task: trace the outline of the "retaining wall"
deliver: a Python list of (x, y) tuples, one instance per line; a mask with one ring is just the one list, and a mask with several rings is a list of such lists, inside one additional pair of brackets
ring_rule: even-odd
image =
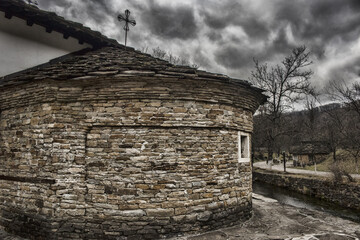
[(279, 172), (271, 172), (259, 170), (253, 171), (253, 181), (260, 181), (275, 185), (280, 187), (284, 187), (291, 190), (319, 198), (342, 205), (343, 206), (360, 210), (360, 185), (353, 183), (336, 183), (329, 179), (325, 179), (312, 177), (308, 177), (301, 175), (281, 173)]

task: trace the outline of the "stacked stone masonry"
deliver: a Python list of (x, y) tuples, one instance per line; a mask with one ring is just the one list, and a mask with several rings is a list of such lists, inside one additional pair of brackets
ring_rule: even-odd
[(128, 76), (118, 75), (110, 77), (93, 77), (81, 79), (56, 80), (44, 79), (2, 86), (0, 93), (0, 224), (9, 231), (36, 239), (152, 239), (183, 233), (208, 230), (223, 226), (228, 226), (247, 219), (251, 214), (251, 164), (238, 162), (238, 131), (252, 133), (252, 114), (263, 100), (261, 93), (235, 82), (207, 79), (197, 79), (157, 76)]
[(287, 188), (291, 190), (323, 199), (327, 201), (335, 203), (345, 207), (352, 208), (360, 211), (360, 186), (355, 183), (337, 183), (329, 179), (314, 178), (298, 175), (288, 175), (279, 173), (269, 172), (262, 172), (257, 169), (254, 173), (254, 180), (264, 182), (278, 186)]

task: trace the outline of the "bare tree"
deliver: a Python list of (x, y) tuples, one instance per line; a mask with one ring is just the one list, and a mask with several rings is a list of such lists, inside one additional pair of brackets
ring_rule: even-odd
[[(317, 107), (319, 103), (318, 98), (320, 94), (320, 93), (315, 90), (314, 88), (310, 88), (308, 93), (305, 97), (305, 108), (306, 110), (303, 125), (305, 128), (305, 135), (308, 141), (314, 146), (317, 141), (320, 141), (317, 137), (318, 125), (319, 112)], [(314, 163), (315, 167), (315, 172), (317, 169), (317, 160), (315, 156), (316, 151), (315, 147), (311, 147), (310, 161)]]
[[(152, 53), (151, 54), (152, 56), (160, 59), (165, 60), (172, 64), (177, 65), (184, 66), (188, 66), (193, 68), (198, 69), (200, 66), (187, 60), (187, 59), (173, 55), (171, 52), (168, 52), (168, 53), (160, 48), (161, 47), (157, 47), (152, 49)], [(143, 47), (141, 50), (142, 52), (147, 53), (148, 51), (148, 47)]]
[(356, 82), (349, 86), (345, 81), (344, 79), (335, 79), (331, 81), (330, 81), (329, 85), (325, 90), (331, 99), (335, 101), (344, 102), (351, 111), (354, 111), (360, 118), (360, 82)]
[(141, 48), (140, 51), (144, 53), (148, 53), (148, 49), (149, 51), (148, 46), (145, 46)]
[(345, 150), (352, 156), (355, 167), (356, 172), (359, 173), (360, 150), (360, 119), (353, 115), (355, 114), (349, 114), (347, 118), (345, 120), (346, 127), (342, 133), (344, 137), (344, 139), (342, 145)]
[(167, 58), (169, 62), (175, 65), (179, 65), (179, 64), (181, 61), (182, 60), (178, 57), (169, 52), (168, 54), (168, 58)]
[(321, 120), (322, 124), (319, 129), (319, 134), (323, 140), (327, 141), (328, 144), (333, 156), (333, 161), (336, 162), (337, 160), (337, 154), (336, 156), (337, 151), (340, 147), (342, 142), (342, 134), (341, 134), (344, 128), (343, 119), (343, 112), (341, 108), (339, 107), (340, 108), (328, 109), (324, 109), (325, 114), (323, 115)]
[(268, 146), (268, 151), (269, 159), (272, 160), (272, 156), (275, 149), (275, 145), (279, 137), (285, 133), (282, 129), (283, 113), (287, 110), (291, 109), (294, 102), (300, 100), (303, 94), (307, 92), (310, 86), (309, 80), (313, 73), (308, 67), (312, 63), (310, 59), (310, 51), (309, 53), (304, 45), (293, 49), (290, 55), (288, 55), (281, 63), (268, 69), (268, 64), (261, 64), (256, 60), (254, 60), (255, 65), (255, 69), (252, 73), (251, 81), (259, 87), (264, 89), (269, 98), (266, 107), (265, 113), (269, 121), (269, 125), (266, 134)]
[(158, 47), (156, 48), (154, 48), (152, 49), (153, 53), (151, 55), (154, 57), (162, 59), (166, 59), (165, 58), (167, 54), (166, 55), (166, 51), (163, 50)]
[[(359, 172), (360, 150), (360, 83), (358, 82), (354, 83), (351, 85), (346, 84), (345, 80), (341, 79), (331, 81), (326, 89), (327, 94), (332, 100), (344, 103), (346, 105), (342, 109), (340, 116), (336, 116), (338, 118), (336, 126), (340, 132), (341, 142), (341, 147), (349, 153), (352, 157), (356, 168), (356, 172)], [(332, 119), (335, 116), (331, 115)]]

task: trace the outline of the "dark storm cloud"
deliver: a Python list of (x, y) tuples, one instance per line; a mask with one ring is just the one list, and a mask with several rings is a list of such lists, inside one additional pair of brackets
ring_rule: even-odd
[(79, 11), (83, 11), (85, 10), (88, 14), (90, 16), (97, 22), (101, 22), (107, 19), (108, 16), (115, 16), (116, 14), (109, 4), (109, 1), (103, 0), (90, 0), (92, 1), (87, 1), (88, 3), (87, 5), (86, 3), (87, 9), (79, 9)]
[(256, 52), (249, 49), (238, 47), (233, 46), (229, 46), (219, 49), (215, 54), (215, 58), (217, 62), (218, 63), (228, 68), (234, 69), (239, 68), (248, 67), (252, 65), (253, 64), (252, 60), (252, 56), (258, 55), (256, 53)]
[[(329, 75), (331, 75), (331, 79), (336, 80), (344, 80), (344, 81), (349, 83), (349, 84), (353, 83), (353, 79), (358, 78), (360, 75), (360, 56), (358, 56), (353, 58), (350, 62), (347, 62), (338, 66), (332, 67), (334, 68), (329, 69)], [(327, 87), (329, 82), (325, 82), (323, 86)]]
[(268, 52), (269, 52), (273, 53), (269, 55), (278, 54), (286, 54), (290, 51), (288, 50), (297, 47), (297, 45), (290, 42), (286, 35), (285, 29), (283, 28), (281, 28), (277, 34), (274, 40), (272, 41), (271, 46)]
[(222, 34), (219, 32), (212, 31), (206, 34), (206, 35), (210, 40), (216, 42), (214, 41), (219, 41), (223, 40)]
[(157, 4), (153, 1), (151, 1), (150, 7), (147, 11), (143, 13), (142, 17), (142, 21), (147, 24), (150, 31), (154, 34), (162, 38), (169, 39), (176, 38), (185, 40), (186, 39), (192, 39), (197, 37), (198, 28), (195, 20), (193, 8), (182, 6), (175, 8), (164, 6)]
[(311, 2), (312, 7), (311, 8), (311, 12), (313, 16), (316, 16), (322, 18), (326, 20), (334, 18), (334, 16), (337, 17), (343, 13), (347, 12), (350, 13), (356, 13), (360, 11), (360, 1), (356, 0), (344, 0), (340, 1), (334, 0), (321, 0), (319, 1), (315, 1)]
[(278, 21), (286, 21), (293, 27), (294, 32), (298, 38), (311, 41), (314, 38), (321, 38), (325, 42), (335, 37), (338, 37), (348, 41), (352, 40), (358, 37), (360, 32), (360, 5), (358, 0), (344, 0), (340, 1), (336, 0), (321, 0), (317, 1), (312, 1), (306, 5), (303, 3), (294, 4), (294, 2), (287, 1), (280, 5), (276, 14), (275, 24)]
[(243, 9), (241, 2), (234, 2), (226, 1), (223, 3), (219, 2), (214, 4), (210, 4), (204, 8), (200, 10), (200, 15), (204, 17), (204, 23), (210, 27), (216, 30), (220, 30), (230, 25), (236, 24), (240, 19), (243, 14)]
[[(296, 21), (291, 21), (291, 25), (294, 26), (294, 33), (296, 34), (296, 38), (301, 39), (309, 45), (309, 47), (318, 59), (331, 61), (331, 59), (325, 59), (326, 55), (327, 55), (326, 48), (335, 49), (341, 49), (359, 39), (360, 33), (360, 0), (344, 0), (340, 1), (334, 0), (319, 0), (310, 2), (308, 19), (301, 18), (299, 14)], [(327, 75), (328, 78), (337, 79), (342, 78), (349, 82), (352, 76), (358, 76), (359, 70), (359, 56), (351, 61), (348, 61), (344, 64), (341, 59), (335, 59), (339, 62), (338, 66), (334, 66), (328, 69), (329, 73)], [(359, 54), (359, 52), (349, 52), (349, 55), (354, 55)], [(333, 58), (337, 56), (329, 56)]]
[(315, 80), (325, 82), (342, 74), (349, 76), (359, 76), (359, 69), (360, 45), (356, 43), (360, 40), (360, 0), (299, 0), (295, 1), (283, 0), (272, 1), (264, 0), (206, 0), (188, 0), (176, 1), (154, 0), (52, 0), (39, 0), (39, 7), (47, 10), (54, 11), (68, 19), (80, 22), (98, 31), (123, 43), (124, 39), (123, 24), (119, 23), (116, 17), (119, 13), (123, 14), (125, 9), (130, 9), (132, 17), (136, 19), (137, 25), (131, 29), (128, 40), (131, 45), (139, 49), (147, 46), (150, 50), (159, 46), (164, 50), (178, 56), (182, 56), (186, 46), (186, 52), (195, 63), (201, 65), (203, 69), (210, 71), (217, 71), (234, 74), (240, 78), (247, 79), (253, 67), (253, 58), (273, 64), (279, 63), (282, 58), (290, 53), (292, 48), (305, 44), (313, 53), (313, 70), (319, 72)]
[(67, 8), (71, 7), (71, 3), (67, 2), (69, 1), (63, 0), (50, 0), (46, 1), (38, 1), (40, 8), (47, 9), (51, 8), (53, 6), (57, 6), (65, 8)]
[(231, 25), (236, 26), (241, 26), (248, 35), (252, 37), (257, 38), (265, 37), (269, 32), (267, 24), (259, 19), (255, 16), (246, 11), (246, 5), (239, 2), (228, 1), (223, 4), (219, 3), (209, 8), (200, 10), (200, 14), (204, 19), (204, 23), (209, 27), (215, 31), (219, 31)]
[(210, 60), (209, 61), (209, 56), (206, 51), (205, 51), (199, 47), (195, 50), (196, 53), (193, 60), (198, 66), (204, 69), (208, 69), (211, 68), (211, 65), (209, 64)]
[(215, 30), (219, 30), (224, 28), (229, 25), (229, 22), (231, 25), (232, 16), (231, 12), (225, 15), (221, 15), (214, 13), (207, 12), (203, 12), (204, 17), (204, 21), (206, 25), (207, 25)]
[(253, 58), (262, 61), (271, 61), (275, 55), (288, 54), (290, 49), (298, 46), (290, 42), (286, 35), (285, 28), (280, 28), (276, 34), (275, 38), (271, 41), (264, 41), (267, 43), (260, 47), (254, 50), (249, 46), (243, 45), (244, 41), (240, 38), (235, 36), (229, 36), (225, 39), (221, 39), (219, 42), (219, 46), (225, 46), (219, 48), (215, 53), (215, 58), (217, 63), (225, 67), (232, 69), (244, 68), (253, 66)]
[(266, 23), (264, 22), (259, 21), (259, 19), (255, 18), (247, 18), (247, 19), (242, 21), (240, 25), (244, 28), (245, 32), (251, 37), (258, 38), (266, 38), (266, 37), (270, 32), (270, 30)]
[(102, 24), (107, 21), (109, 16), (115, 16), (115, 11), (111, 7), (109, 1), (103, 0), (82, 0), (78, 1), (62, 0), (49, 0), (45, 1), (40, 1), (40, 8), (51, 8), (58, 7), (62, 8), (66, 15), (73, 19), (81, 19), (81, 22), (85, 23), (89, 20)]
[[(334, 0), (300, 1), (293, 1), (283, 0), (276, 3), (276, 7), (271, 3), (264, 1), (259, 5), (266, 9), (269, 16), (263, 19), (261, 14), (251, 11), (248, 5), (244, 4), (227, 1), (213, 5), (200, 11), (201, 16), (204, 18), (204, 22), (212, 31), (206, 35), (212, 41), (222, 42), (225, 41), (232, 46), (238, 43), (229, 37), (224, 39), (222, 35), (218, 33), (228, 26), (241, 26), (250, 39), (259, 40), (263, 42), (258, 50), (261, 54), (254, 55), (252, 51), (245, 51), (239, 47), (227, 47), (221, 50), (217, 50), (215, 54), (217, 63), (230, 68), (241, 68), (241, 64), (249, 65), (245, 61), (251, 61), (252, 57), (257, 57), (261, 60), (271, 60), (272, 56), (281, 54), (285, 55), (294, 47), (305, 44), (313, 53), (317, 59), (323, 59), (326, 55), (326, 48), (330, 42), (340, 39), (343, 44), (345, 44), (359, 38), (360, 34), (360, 0), (346, 0), (342, 1)], [(287, 26), (290, 26), (290, 31), (294, 39), (292, 42), (286, 32)], [(226, 57), (227, 52), (234, 57), (233, 61)]]

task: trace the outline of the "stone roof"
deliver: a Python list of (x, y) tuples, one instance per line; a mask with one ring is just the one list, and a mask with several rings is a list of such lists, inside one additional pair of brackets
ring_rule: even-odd
[(249, 82), (243, 80), (233, 79), (225, 75), (211, 73), (186, 66), (177, 66), (165, 61), (129, 48), (125, 50), (121, 47), (104, 47), (96, 50), (89, 49), (83, 50), (73, 54), (53, 60), (48, 63), (0, 78), (0, 86), (18, 84), (29, 81), (47, 79), (60, 80), (71, 79), (75, 80), (100, 77), (109, 76), (132, 76), (136, 75), (145, 76), (154, 76), (199, 79), (214, 79), (231, 82), (236, 82), (260, 92), (264, 90), (253, 87)]
[(319, 141), (309, 142), (311, 141), (304, 141), (299, 145), (294, 146), (290, 149), (290, 153), (292, 154), (299, 155), (319, 154), (328, 154), (331, 152), (329, 148), (329, 146), (327, 142)]
[(121, 46), (116, 40), (110, 39), (101, 34), (100, 32), (94, 31), (89, 28), (82, 25), (82, 24), (67, 20), (59, 16), (52, 12), (48, 12), (40, 9), (33, 5), (27, 4), (21, 0), (0, 0), (0, 11), (5, 12), (5, 17), (11, 19), (12, 15), (22, 19), (26, 21), (29, 26), (36, 24), (44, 27), (47, 32), (56, 31), (62, 33), (65, 39), (72, 37), (79, 40), (80, 43), (88, 43), (95, 47), (110, 46)]
[[(95, 49), (86, 49), (54, 59), (47, 63), (0, 78), (0, 87), (21, 84), (29, 81), (33, 81), (45, 79), (60, 80), (75, 80), (93, 78), (102, 78), (105, 76), (148, 76), (171, 77), (193, 79), (220, 80), (226, 82), (231, 82), (239, 84), (243, 87), (249, 88), (259, 93), (263, 93), (262, 89), (254, 87), (247, 81), (231, 78), (225, 75), (211, 73), (199, 70), (186, 66), (176, 66), (168, 62), (137, 51), (130, 47), (125, 50), (123, 45), (119, 44), (116, 40), (112, 40), (78, 23), (66, 20), (58, 16), (54, 13), (43, 11), (34, 6), (27, 4), (20, 0), (1, 0), (0, 5), (0, 11), (4, 11), (7, 17), (16, 16), (29, 22), (41, 25), (50, 30), (54, 30), (62, 33), (67, 36), (71, 36), (85, 42), (92, 44)], [(261, 104), (266, 101), (266, 96), (262, 94)]]

